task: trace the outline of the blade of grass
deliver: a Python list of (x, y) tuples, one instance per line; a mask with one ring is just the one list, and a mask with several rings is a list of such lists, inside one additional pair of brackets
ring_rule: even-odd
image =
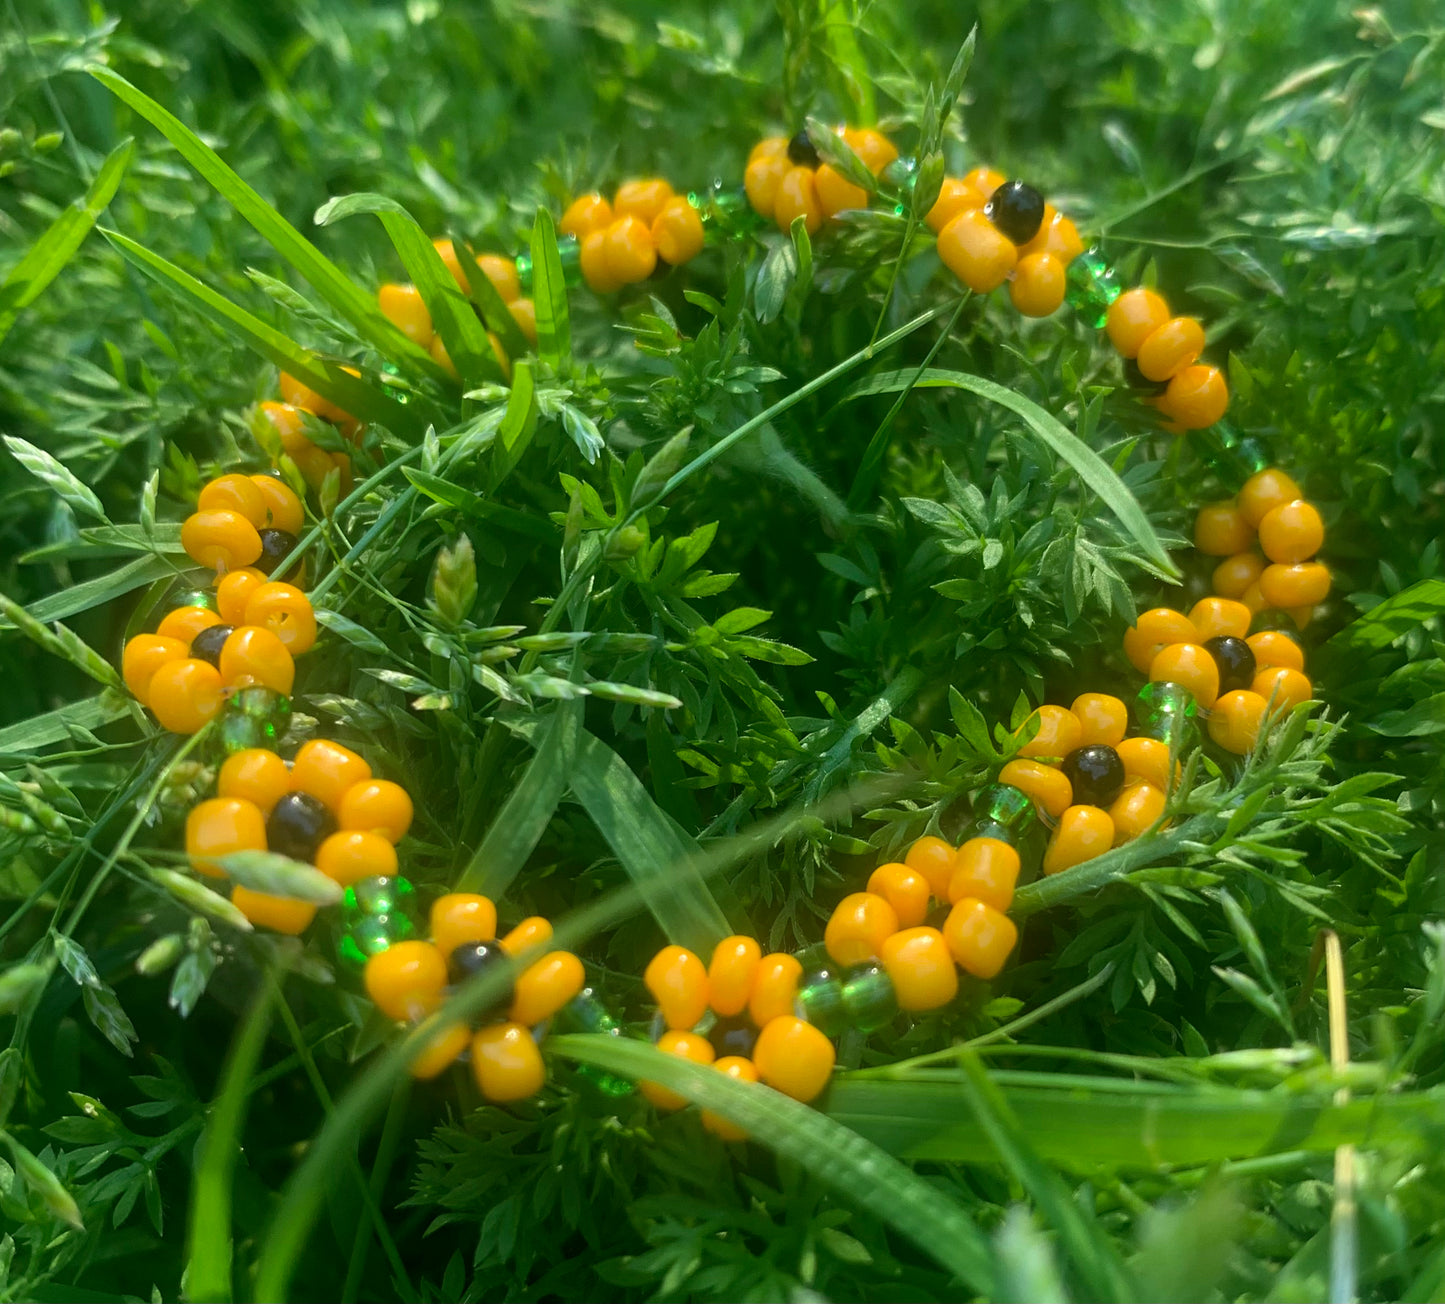
[(439, 374), (438, 365), (380, 312), (372, 295), (357, 284), (304, 237), (231, 168), (184, 123), (113, 70), (96, 64), (86, 70), (163, 134), (194, 169), (272, 245), (358, 333), (391, 359), (403, 359), (426, 375)]
[(910, 371), (897, 371), (870, 376), (849, 389), (844, 401), (911, 388), (960, 388), (1014, 411), (1054, 453), (1074, 470), (1082, 482), (1111, 510), (1163, 577), (1177, 579), (1180, 573), (1136, 499), (1103, 459), (1046, 410), (1018, 393), (985, 378), (953, 370), (930, 369), (921, 374)]
[(248, 1090), (264, 1045), (279, 985), (269, 980), (262, 985), (237, 1036), (221, 1075), (221, 1088), (200, 1143), (198, 1164), (192, 1187), (187, 1239), (187, 1298), (194, 1301), (226, 1301), (232, 1298), (233, 1237), (231, 1227), (232, 1177), (248, 1100)]
[(596, 1034), (568, 1034), (549, 1039), (550, 1051), (630, 1078), (655, 1081), (744, 1128), (754, 1139), (790, 1159), (842, 1196), (879, 1216), (944, 1266), (975, 1294), (988, 1294), (994, 1272), (988, 1242), (964, 1211), (937, 1188), (833, 1118), (759, 1084), (744, 1083), (641, 1042)]
[[(180, 575), (181, 568), (163, 557), (145, 556), (136, 559), (105, 575), (61, 589), (37, 601), (26, 609), (33, 618), (42, 621), (61, 620), (101, 605), (156, 580)], [(9, 628), (9, 622), (0, 620), (0, 628)]]
[(73, 256), (113, 197), (124, 175), (133, 151), (133, 139), (125, 138), (108, 156), (83, 197), (71, 204), (36, 240), (0, 285), (0, 341), (4, 340), (21, 312), (45, 290)]
[(372, 214), (379, 219), (431, 315), (432, 322), (465, 386), (504, 377), (481, 323), (427, 235), (405, 207), (387, 197), (370, 193), (359, 193), (333, 199), (318, 210), (313, 221), (320, 227), (356, 214)]
[(71, 703), (52, 711), (12, 725), (0, 730), (0, 756), (24, 754), (70, 738), (75, 730), (94, 730), (128, 715), (130, 711), (127, 701), (117, 694), (103, 693)]
[(468, 284), (471, 300), (480, 312), (487, 328), (498, 335), (508, 356), (513, 359), (521, 358), (530, 351), (531, 346), (489, 277), (483, 272), (465, 241), (452, 235), (453, 250)]
[(173, 264), (122, 234), (102, 228), (102, 235), (159, 282), (188, 296), (211, 318), (257, 352), (306, 385), (316, 390), (359, 418), (380, 424), (397, 433), (419, 439), (432, 419), (423, 403), (401, 404), (336, 365), (321, 358)]
[(537, 331), (537, 351), (539, 359), (554, 369), (560, 369), (571, 357), (570, 321), (564, 280), (553, 219), (549, 211), (539, 206), (531, 238), (533, 293)]
[(642, 898), (670, 940), (708, 957), (716, 943), (733, 931), (697, 868), (702, 849), (667, 817), (620, 756), (598, 738), (583, 729), (578, 736), (576, 758), (569, 777), (573, 791), (642, 894)]
[(407, 479), (423, 494), (434, 501), (457, 509), (465, 514), (503, 529), (535, 539), (556, 542), (559, 538), (556, 527), (547, 519), (492, 502), (439, 476), (407, 468), (404, 472)]

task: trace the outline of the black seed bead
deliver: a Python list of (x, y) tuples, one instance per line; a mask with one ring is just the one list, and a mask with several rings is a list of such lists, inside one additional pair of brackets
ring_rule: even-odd
[(208, 662), (218, 668), (220, 653), (226, 641), (234, 631), (234, 627), (226, 624), (217, 624), (203, 629), (193, 638), (190, 648), (190, 657)]
[(320, 800), (306, 793), (291, 793), (281, 798), (268, 818), (266, 829), (268, 849), (302, 862), (312, 862), (319, 844), (336, 829), (336, 823), (330, 811)]
[[(464, 943), (453, 950), (448, 960), (449, 981), (454, 985), (459, 985), (477, 975), (507, 963), (509, 957), (497, 943)], [(483, 1009), (472, 1014), (473, 1021), (479, 1024), (493, 1020), (498, 1013), (511, 1005), (515, 994), (514, 984), (509, 982), (501, 992)]]
[(298, 541), (295, 535), (285, 531), (267, 528), (259, 531), (262, 547), (262, 552), (255, 565), (268, 575), (272, 574), (277, 568), (294, 549)]
[(725, 1018), (719, 1018), (707, 1035), (718, 1057), (733, 1056), (751, 1057), (759, 1032), (749, 1019), (743, 1015)]
[(1256, 659), (1246, 640), (1231, 636), (1217, 636), (1206, 641), (1203, 645), (1216, 662), (1219, 672), (1221, 693), (1239, 689), (1248, 689), (1252, 684), (1256, 669)]
[(1163, 393), (1168, 387), (1168, 381), (1159, 382), (1151, 380), (1143, 374), (1136, 360), (1131, 358), (1124, 361), (1124, 375), (1129, 387), (1137, 392), (1150, 396), (1154, 396)]
[(1044, 214), (1044, 198), (1038, 190), (1021, 181), (1011, 180), (999, 186), (985, 205), (984, 214), (1003, 235), (1016, 245), (1026, 244), (1039, 232)]
[(1062, 769), (1072, 786), (1074, 804), (1106, 806), (1113, 801), (1122, 788), (1126, 775), (1124, 765), (1116, 750), (1111, 746), (1095, 744), (1076, 749), (1063, 758)]
[(787, 149), (788, 158), (795, 165), (815, 168), (819, 165), (820, 159), (817, 151), (804, 130), (797, 133), (789, 142)]

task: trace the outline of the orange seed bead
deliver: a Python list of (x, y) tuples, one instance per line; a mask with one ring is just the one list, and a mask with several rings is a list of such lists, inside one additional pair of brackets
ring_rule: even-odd
[(649, 227), (638, 218), (628, 216), (617, 218), (604, 234), (606, 259), (613, 278), (623, 285), (639, 282), (651, 275), (656, 266), (657, 256)]
[(944, 925), (943, 933), (945, 942), (954, 961), (969, 974), (979, 979), (990, 980), (998, 974), (1017, 943), (1018, 933), (1016, 925), (1004, 914), (983, 900), (962, 897), (953, 907)]
[(407, 940), (395, 943), (387, 949), (370, 956), (363, 972), (364, 985), (371, 999), (387, 1017), (396, 1020), (419, 1020), (441, 1005), (448, 979), (446, 961), (437, 947), (428, 941)]
[(662, 949), (649, 963), (644, 974), (644, 983), (656, 1002), (669, 1029), (688, 1030), (700, 1020), (708, 1007), (710, 993), (707, 968), (696, 954), (682, 946), (671, 945)]
[(262, 585), (269, 582), (266, 574), (255, 567), (246, 567), (227, 572), (216, 585), (216, 604), (220, 622), (234, 626), (246, 623), (246, 604), (251, 594)]
[(829, 165), (823, 164), (815, 171), (814, 182), (820, 206), (825, 217), (830, 218), (843, 211), (862, 209), (868, 207), (868, 192), (861, 187), (855, 185)]
[(304, 654), (315, 644), (317, 625), (310, 601), (300, 589), (288, 582), (268, 581), (256, 588), (247, 599), (244, 624), (265, 628), (275, 635), (293, 656)]
[(1155, 608), (1140, 614), (1136, 624), (1126, 631), (1123, 641), (1125, 654), (1137, 670), (1147, 672), (1155, 656), (1164, 648), (1176, 643), (1198, 643), (1198, 634), (1188, 617), (1177, 611), (1167, 608)]
[(759, 215), (772, 220), (774, 216), (778, 192), (783, 178), (793, 167), (785, 152), (764, 155), (750, 161), (746, 168), (744, 176), (744, 186), (750, 205)]
[(299, 935), (311, 924), (317, 912), (316, 904), (256, 891), (237, 883), (232, 889), (231, 902), (252, 923), (286, 935)]
[(368, 779), (353, 784), (347, 788), (335, 812), (340, 829), (357, 829), (379, 834), (393, 843), (399, 842), (411, 825), (414, 809), (412, 800), (404, 788), (390, 780)]
[(173, 636), (157, 634), (140, 634), (129, 639), (125, 644), (122, 657), (122, 675), (128, 690), (143, 704), (147, 702), (151, 679), (163, 665), (187, 659), (189, 652), (189, 643)]
[(1255, 543), (1254, 527), (1250, 525), (1236, 503), (1231, 501), (1206, 505), (1197, 512), (1194, 528), (1195, 548), (1206, 555), (1226, 557), (1245, 552)]
[(1153, 290), (1140, 286), (1121, 293), (1108, 308), (1105, 325), (1108, 336), (1115, 349), (1126, 359), (1136, 358), (1145, 340), (1156, 330), (1169, 320), (1170, 312), (1166, 301)]
[(876, 176), (898, 157), (898, 149), (885, 135), (873, 128), (848, 128), (842, 133), (846, 142), (868, 169)]
[(651, 237), (659, 255), (669, 264), (675, 266), (682, 265), (697, 256), (704, 246), (705, 234), (701, 219), (696, 209), (683, 196), (674, 196), (667, 201), (651, 223)]
[(981, 208), (984, 201), (975, 188), (961, 179), (945, 177), (938, 198), (925, 217), (926, 224), (937, 234), (955, 217), (967, 209)]
[(614, 214), (611, 205), (600, 193), (590, 192), (577, 198), (568, 206), (559, 223), (558, 230), (562, 235), (570, 235), (581, 241), (594, 232), (603, 230), (613, 222)]
[(235, 797), (218, 797), (199, 802), (187, 815), (185, 834), (186, 850), (192, 868), (202, 874), (214, 877), (224, 876), (224, 869), (212, 858), (246, 850), (266, 850), (265, 815), (255, 803)]
[(588, 285), (594, 292), (602, 294), (616, 292), (623, 283), (612, 270), (607, 254), (607, 229), (591, 231), (582, 238), (579, 255), (581, 272)]
[(762, 1029), (755, 1045), (752, 1058), (762, 1082), (792, 1098), (808, 1104), (828, 1086), (835, 1060), (835, 1051), (831, 1041), (817, 1028), (792, 1014), (771, 1019)]
[[(1169, 744), (1156, 739), (1144, 737), (1128, 738), (1115, 748), (1125, 769), (1127, 781), (1142, 781), (1162, 791), (1172, 788), (1171, 773)], [(1176, 779), (1179, 766), (1174, 766)]]
[(1302, 491), (1296, 482), (1284, 472), (1270, 467), (1255, 474), (1246, 481), (1237, 498), (1241, 511), (1253, 527), (1258, 528), (1266, 514), (1275, 507), (1303, 497)]
[(948, 899), (954, 904), (966, 898), (978, 899), (999, 911), (1006, 911), (1011, 903), (1021, 863), (1017, 849), (1002, 840), (985, 837), (975, 837), (964, 842), (958, 852), (957, 867), (949, 884)]
[(511, 258), (495, 254), (483, 254), (476, 259), (478, 269), (485, 275), (504, 303), (517, 299), (521, 292), (520, 282), (516, 268), (515, 261)]
[(1090, 805), (1075, 805), (1065, 811), (1047, 846), (1043, 860), (1043, 872), (1047, 875), (1056, 874), (1104, 853), (1112, 847), (1115, 832), (1112, 819), (1106, 811)]
[(221, 766), (217, 781), (218, 796), (247, 800), (258, 807), (264, 817), (268, 817), (277, 802), (291, 791), (289, 771), (285, 763), (276, 753), (264, 748), (248, 748), (232, 753)]
[(748, 1004), (757, 970), (762, 958), (761, 948), (754, 938), (743, 936), (731, 936), (720, 941), (714, 949), (708, 969), (709, 1002), (714, 1012), (722, 1017), (732, 1017), (741, 1013)]
[(1261, 725), (1267, 709), (1266, 699), (1257, 693), (1247, 690), (1235, 690), (1225, 694), (1218, 699), (1210, 713), (1208, 727), (1211, 738), (1222, 747), (1241, 756), (1251, 750), (1257, 742)]
[(202, 567), (230, 569), (249, 566), (260, 557), (262, 549), (259, 533), (249, 520), (235, 511), (217, 509), (194, 512), (182, 525), (181, 542), (186, 553)]
[(223, 623), (222, 618), (215, 612), (208, 608), (197, 606), (185, 606), (172, 609), (159, 623), (157, 630), (159, 636), (182, 642), (188, 650), (190, 644), (202, 630)]
[(1019, 259), (1010, 284), (1010, 298), (1015, 308), (1023, 315), (1033, 317), (1045, 317), (1056, 311), (1063, 303), (1066, 285), (1065, 264), (1049, 252), (1039, 252), (1025, 255)]
[(268, 629), (257, 626), (244, 625), (236, 628), (225, 641), (219, 656), (219, 669), (223, 683), (228, 690), (251, 685), (260, 684), (282, 694), (290, 694), (294, 683), (295, 667), (290, 654), (280, 639)]
[(1218, 597), (1207, 597), (1196, 603), (1188, 615), (1198, 633), (1198, 641), (1202, 643), (1219, 636), (1230, 636), (1242, 639), (1247, 636), (1252, 615), (1246, 604), (1226, 598)]
[(473, 1035), (471, 1042), (471, 1061), (474, 1077), (483, 1096), (493, 1103), (503, 1104), (530, 1098), (541, 1090), (546, 1080), (546, 1068), (539, 1049), (528, 1028), (511, 1022), (486, 1026)]
[(1008, 179), (1001, 173), (988, 167), (979, 166), (967, 173), (963, 179), (964, 183), (974, 189), (980, 195), (980, 205), (988, 200), (996, 189)]
[[(714, 1064), (715, 1050), (706, 1037), (680, 1030), (669, 1030), (658, 1039), (656, 1046), (659, 1051), (675, 1055), (700, 1065)], [(657, 1108), (667, 1111), (675, 1111), (683, 1108), (689, 1103), (687, 1098), (654, 1082), (643, 1080), (638, 1082), (639, 1089), (645, 1098)]]
[(1135, 839), (1151, 827), (1162, 817), (1166, 804), (1166, 797), (1162, 789), (1143, 781), (1128, 783), (1111, 805), (1108, 813), (1114, 824), (1113, 845), (1118, 846)]
[(671, 186), (666, 180), (658, 178), (647, 178), (624, 182), (615, 193), (613, 201), (614, 218), (633, 217), (650, 226), (666, 204), (675, 195)]
[(430, 346), (434, 333), (432, 318), (419, 290), (412, 284), (385, 283), (377, 291), (378, 308), (413, 343), (424, 349)]
[(538, 337), (535, 305), (534, 300), (528, 297), (520, 297), (511, 301), (507, 305), (508, 311), (524, 337), (534, 347), (537, 343)]
[(1018, 257), (1016, 246), (994, 228), (981, 209), (970, 209), (959, 213), (938, 235), (937, 248), (940, 259), (949, 270), (973, 292), (979, 294), (989, 293), (1003, 283), (1016, 266)]
[(394, 847), (389, 841), (373, 833), (351, 830), (333, 833), (322, 842), (316, 852), (315, 867), (344, 888), (364, 878), (373, 877), (392, 877), (397, 873), (398, 861)]
[(535, 1026), (550, 1018), (580, 992), (585, 982), (585, 972), (581, 960), (569, 951), (560, 950), (551, 952), (525, 969), (516, 977), (514, 997), (508, 1016), (512, 1021), (528, 1026)]
[(925, 1011), (939, 1008), (956, 997), (958, 986), (955, 963), (942, 933), (930, 927), (916, 927), (895, 933), (883, 945), (880, 960), (891, 980), (899, 1008), (910, 1011)]
[(1266, 630), (1250, 636), (1246, 641), (1254, 655), (1257, 668), (1284, 667), (1300, 671), (1304, 670), (1304, 653), (1298, 642), (1282, 631)]
[(219, 715), (224, 703), (221, 674), (210, 663), (195, 658), (167, 662), (154, 672), (148, 686), (148, 705), (160, 724), (169, 731), (180, 734), (193, 734)]
[(801, 963), (794, 956), (784, 953), (772, 953), (762, 957), (756, 970), (748, 1003), (749, 1015), (756, 1027), (761, 1028), (774, 1018), (792, 1013), (797, 989), (803, 973)]
[(1084, 243), (1074, 222), (1062, 213), (1054, 212), (1053, 217), (1049, 216), (1050, 205), (1046, 203), (1044, 221), (1038, 234), (1026, 244), (1020, 247), (1021, 256), (1042, 252), (1050, 253), (1067, 268), (1083, 251)]
[(1329, 570), (1321, 563), (1313, 561), (1288, 565), (1276, 563), (1265, 568), (1259, 580), (1261, 593), (1268, 605), (1291, 611), (1298, 608), (1310, 607), (1322, 601), (1329, 593), (1332, 581)]
[(1257, 582), (1264, 568), (1264, 560), (1252, 551), (1242, 551), (1224, 559), (1213, 571), (1212, 582), (1215, 593), (1224, 598), (1239, 600), (1250, 587)]
[(880, 866), (870, 875), (866, 887), (866, 892), (881, 897), (893, 908), (900, 927), (908, 928), (921, 924), (927, 916), (931, 892), (927, 878), (905, 864), (892, 862)]
[(431, 906), (429, 924), (431, 940), (445, 959), (461, 944), (491, 942), (496, 938), (497, 915), (495, 906), (491, 900), (483, 895), (470, 893), (449, 893), (438, 898)]
[(1205, 340), (1203, 329), (1197, 320), (1187, 317), (1174, 317), (1159, 326), (1146, 337), (1140, 346), (1136, 359), (1140, 372), (1148, 379), (1154, 381), (1166, 381), (1195, 361), (1204, 348)]
[(554, 931), (549, 921), (543, 917), (533, 916), (524, 920), (499, 940), (499, 946), (508, 956), (515, 957), (539, 950), (551, 941)]
[(1203, 429), (1212, 425), (1223, 417), (1228, 408), (1229, 400), (1228, 386), (1219, 368), (1201, 364), (1192, 364), (1184, 367), (1172, 376), (1164, 393), (1158, 400), (1160, 410), (1167, 418), (1185, 430)]
[(459, 290), (464, 294), (470, 294), (470, 285), (455, 249), (454, 241), (448, 239), (436, 239), (432, 241), (434, 248), (452, 276)]
[(371, 778), (370, 766), (363, 758), (345, 746), (327, 739), (311, 739), (298, 749), (292, 765), (292, 789), (315, 797), (336, 813), (348, 789)]
[(1020, 789), (1041, 809), (1055, 819), (1072, 803), (1072, 786), (1067, 776), (1058, 768), (1039, 761), (1014, 759), (1001, 768), (999, 782)]
[(1312, 684), (1308, 677), (1298, 670), (1283, 666), (1270, 666), (1257, 670), (1250, 688), (1268, 703), (1273, 711), (1286, 711), (1313, 698)]
[(468, 1048), (472, 1035), (470, 1028), (463, 1022), (455, 1022), (439, 1026), (429, 1036), (419, 1043), (420, 1049), (416, 1051), (409, 1064), (409, 1071), (413, 1077), (422, 1080), (434, 1079), (447, 1069)]
[(1071, 705), (1070, 709), (1082, 727), (1081, 746), (1096, 745), (1116, 746), (1124, 737), (1127, 730), (1128, 712), (1125, 703), (1115, 696), (1092, 692), (1079, 695)]
[(199, 493), (197, 506), (199, 511), (224, 510), (235, 512), (243, 517), (259, 530), (265, 526), (267, 517), (266, 505), (258, 489), (249, 476), (238, 474), (228, 474), (211, 481)]
[(818, 193), (813, 168), (796, 166), (790, 168), (780, 179), (775, 193), (773, 215), (780, 230), (787, 233), (795, 219), (801, 217), (806, 231), (811, 237), (821, 226), (825, 216)]
[(1262, 518), (1259, 528), (1260, 546), (1267, 557), (1274, 563), (1291, 564), (1307, 561), (1318, 552), (1324, 541), (1324, 527), (1319, 512), (1309, 503), (1300, 498), (1273, 508)]
[[(742, 1056), (727, 1056), (715, 1061), (713, 1068), (739, 1081), (754, 1083), (760, 1081), (756, 1067), (750, 1059)], [(733, 1142), (746, 1141), (749, 1133), (712, 1111), (702, 1110), (700, 1116), (703, 1126), (722, 1140)]]
[(850, 894), (841, 901), (830, 917), (825, 929), (824, 943), (830, 956), (841, 966), (859, 964), (877, 957), (886, 939), (898, 930), (897, 914), (887, 900), (873, 893), (864, 892)]
[(907, 866), (922, 875), (928, 883), (931, 893), (940, 900), (944, 899), (954, 866), (956, 852), (952, 845), (940, 838), (926, 836), (915, 841), (905, 855), (904, 862)]
[(789, 141), (787, 137), (776, 136), (762, 139), (755, 144), (750, 151), (748, 159), (749, 163), (764, 157), (786, 156)]
[[(1047, 704), (1038, 708), (1029, 719), (1038, 721), (1038, 729), (1019, 750), (1018, 755), (1026, 758), (1043, 756), (1064, 757), (1080, 746), (1083, 730), (1079, 720), (1066, 708)], [(1018, 736), (1026, 736), (1029, 725), (1027, 721), (1018, 732)]]
[(1171, 682), (1183, 686), (1191, 693), (1200, 709), (1207, 710), (1212, 707), (1219, 691), (1219, 673), (1217, 663), (1205, 648), (1195, 643), (1179, 643), (1163, 648), (1151, 661), (1148, 672), (1151, 682)]
[(267, 516), (264, 526), (280, 530), (298, 536), (305, 523), (304, 505), (292, 489), (277, 476), (257, 474), (250, 477), (264, 500)]

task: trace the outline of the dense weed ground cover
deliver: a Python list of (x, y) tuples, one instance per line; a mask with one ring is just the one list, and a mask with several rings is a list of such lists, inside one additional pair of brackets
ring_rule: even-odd
[[(119, 179), (99, 221), (32, 304), (13, 279), (0, 294), (0, 416), (13, 453), (0, 460), (0, 590), (13, 605), (0, 642), (0, 943), (4, 946), (0, 1281), (4, 1298), (1325, 1299), (1333, 1286), (1368, 1299), (1436, 1299), (1445, 1288), (1445, 972), (1440, 551), (1445, 359), (1445, 29), (1429, 3), (1344, 9), (1290, 3), (977, 5), (439, 3), (35, 3), (0, 18), (0, 269), (8, 274), (99, 176)], [(401, 202), (426, 230), (513, 252), (578, 189), (655, 171), (684, 188), (739, 178), (751, 142), (806, 116), (881, 122), (909, 152), (935, 139), (952, 172), (981, 159), (1038, 182), (1115, 260), (1209, 322), (1213, 355), (1228, 358), (1236, 425), (1260, 434), (1326, 513), (1336, 595), (1311, 631), (1321, 706), (1245, 766), (1200, 762), (1169, 828), (1071, 894), (1025, 889), (1019, 961), (941, 1013), (875, 1035), (818, 1112), (758, 1117), (747, 1148), (595, 1088), (562, 1042), (545, 1095), (512, 1111), (481, 1106), (466, 1078), (411, 1087), (322, 927), (304, 949), (239, 934), (157, 883), (208, 770), (125, 706), (106, 670), (176, 564), (175, 526), (211, 472), (263, 464), (246, 413), (275, 390), (276, 371), (156, 268), (178, 268), (305, 348), (378, 365), (383, 359), (171, 145), (86, 68), (103, 63), (185, 122), (367, 293), (402, 270), (381, 225), (364, 214), (313, 224), (330, 198), (371, 191)], [(567, 334), (536, 361), (532, 438), (505, 478), (474, 450), (505, 412), (505, 391), (464, 398), (412, 376), (414, 428), (379, 432), (360, 468), (379, 479), (330, 518), (311, 555), (334, 615), (325, 654), (306, 662), (297, 709), (422, 796), (405, 872), (429, 890), (474, 868), (505, 889), (508, 912), (568, 920), (607, 1000), (639, 1024), (648, 1012), (638, 975), (665, 934), (712, 908), (777, 948), (807, 944), (866, 869), (930, 828), (962, 836), (971, 792), (995, 764), (993, 724), (1092, 687), (1128, 695), (1118, 638), (1137, 608), (1182, 600), (1160, 566), (1014, 407), (957, 388), (869, 393), (867, 377), (932, 362), (1041, 405), (1104, 457), (1170, 549), (1218, 485), (1122, 388), (1108, 348), (1069, 314), (1026, 324), (1002, 300), (963, 301), (900, 223), (879, 219), (796, 252), (777, 237), (732, 241), (614, 306), (572, 291)], [(1320, 928), (1343, 939), (1352, 1068), (1330, 1071)], [(546, 777), (581, 729), (618, 764), (560, 795)], [(676, 888), (650, 837), (701, 844), (710, 889)], [(936, 122), (951, 66), (975, 19), (978, 46), (957, 106)], [(543, 636), (473, 673), (489, 628)], [(1353, 1216), (1335, 1183), (1334, 1146), (1358, 1141)], [(874, 359), (860, 351), (933, 312)], [(624, 685), (583, 699), (569, 683)]]

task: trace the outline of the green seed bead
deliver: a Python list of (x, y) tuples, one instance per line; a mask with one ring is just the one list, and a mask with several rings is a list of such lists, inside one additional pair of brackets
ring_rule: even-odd
[(745, 236), (772, 224), (753, 210), (742, 186), (725, 186), (719, 178), (709, 188), (689, 193), (688, 200), (698, 211), (705, 228), (717, 227), (723, 238)]
[(1006, 826), (991, 820), (977, 820), (971, 836), (977, 838), (991, 838), (1005, 843), (1012, 846), (1016, 844), (1017, 839), (1014, 831)]
[[(558, 1030), (597, 1033), (620, 1037), (622, 1033), (621, 1026), (597, 995), (594, 988), (586, 987), (556, 1015)], [(605, 1095), (612, 1097), (623, 1097), (633, 1094), (635, 1086), (632, 1082), (592, 1065), (579, 1065), (576, 1073)]]
[(1085, 321), (1097, 329), (1105, 325), (1108, 308), (1121, 292), (1117, 276), (1097, 247), (1092, 247), (1081, 254), (1070, 263), (1066, 275), (1066, 300)]
[(1230, 488), (1237, 489), (1251, 476), (1273, 464), (1262, 443), (1252, 436), (1244, 436), (1225, 421), (1219, 421), (1209, 428), (1191, 433), (1191, 446), (1197, 448), (1201, 456)]
[(167, 611), (190, 606), (197, 606), (213, 611), (217, 610), (217, 601), (214, 591), (210, 589), (195, 588), (175, 592), (167, 599), (166, 606)]
[(367, 877), (347, 887), (343, 896), (343, 918), (347, 926), (364, 918), (396, 915), (409, 917), (414, 904), (415, 892), (413, 885), (403, 875)]
[(805, 973), (796, 996), (796, 1008), (799, 1016), (815, 1026), (827, 1036), (835, 1037), (848, 1026), (849, 1018), (843, 1002), (843, 987), (833, 969), (818, 969)]
[(1027, 830), (1035, 817), (1033, 805), (1027, 794), (1012, 785), (996, 783), (988, 786), (978, 793), (974, 801), (975, 820), (996, 824), (1020, 834)]
[(862, 966), (849, 972), (842, 985), (842, 998), (844, 1009), (850, 1023), (863, 1032), (873, 1032), (887, 1025), (899, 1011), (892, 982), (886, 971), (877, 966)]
[(343, 960), (362, 968), (369, 958), (410, 937), (415, 930), (412, 921), (403, 914), (394, 915), (380, 914), (359, 919), (346, 929), (338, 949)]
[(1168, 682), (1152, 682), (1142, 687), (1137, 696), (1138, 706), (1136, 714), (1139, 720), (1141, 733), (1167, 743), (1175, 754), (1192, 745), (1197, 736), (1197, 729), (1194, 723), (1197, 707), (1192, 694), (1184, 686)]
[(274, 730), (269, 738), (265, 722), (241, 715), (228, 713), (223, 715), (219, 723), (217, 738), (220, 749), (227, 756), (243, 750), (274, 747)]

